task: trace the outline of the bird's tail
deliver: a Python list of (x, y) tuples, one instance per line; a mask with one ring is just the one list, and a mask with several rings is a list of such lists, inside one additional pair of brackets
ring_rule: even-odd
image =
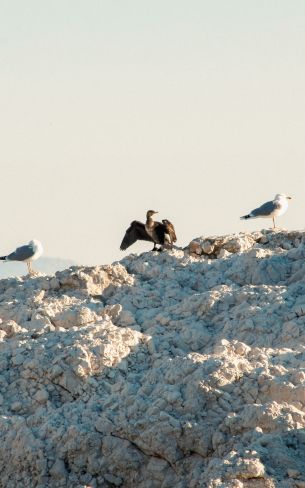
[(1, 256), (0, 259), (0, 261), (6, 261), (7, 256)]
[(241, 215), (240, 219), (245, 220), (251, 218), (251, 215), (249, 214), (246, 215), (242, 216)]

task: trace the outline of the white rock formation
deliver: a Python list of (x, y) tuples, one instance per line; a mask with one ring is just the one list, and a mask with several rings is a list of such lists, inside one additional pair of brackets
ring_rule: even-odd
[(119, 263), (94, 268), (74, 267), (51, 276), (32, 278), (13, 278), (0, 281), (0, 487), (11, 488), (85, 487), (196, 488), (303, 488), (305, 482), (305, 232), (254, 233), (194, 240), (187, 249), (128, 256)]

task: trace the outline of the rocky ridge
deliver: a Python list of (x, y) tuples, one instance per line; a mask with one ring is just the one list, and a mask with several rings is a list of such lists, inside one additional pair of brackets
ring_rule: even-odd
[(305, 488), (305, 232), (264, 232), (195, 239), (186, 249), (128, 256), (114, 265), (95, 267), (72, 267), (53, 276), (40, 276), (36, 278), (11, 278), (0, 281), (0, 487), (11, 488), (82, 487), (205, 488)]

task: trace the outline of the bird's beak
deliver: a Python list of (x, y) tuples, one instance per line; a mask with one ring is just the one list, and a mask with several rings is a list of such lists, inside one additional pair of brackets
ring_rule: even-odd
[(154, 214), (157, 214), (158, 212), (159, 211), (155, 211)]

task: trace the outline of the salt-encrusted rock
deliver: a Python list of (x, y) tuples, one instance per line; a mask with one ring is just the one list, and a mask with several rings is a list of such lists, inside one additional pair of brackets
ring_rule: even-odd
[(242, 342), (236, 342), (234, 345), (234, 352), (239, 355), (244, 356), (248, 354), (251, 350), (251, 347), (248, 346)]
[(189, 245), (189, 250), (190, 254), (202, 255), (202, 248), (199, 242), (195, 241), (191, 241), (191, 243)]
[(15, 278), (0, 281), (0, 488), (73, 487), (108, 488), (115, 486), (133, 487), (288, 488), (305, 486), (305, 234), (301, 232), (262, 232), (195, 239), (187, 249), (127, 256), (120, 263), (98, 267), (76, 267), (57, 273), (55, 277)]
[(61, 327), (67, 329), (71, 327), (79, 327), (91, 323), (95, 322), (97, 319), (97, 315), (87, 307), (82, 307), (78, 308), (74, 307), (70, 309), (65, 310), (60, 313), (55, 315), (52, 319), (53, 324), (57, 327)]
[(1, 328), (5, 333), (7, 337), (12, 337), (16, 335), (26, 331), (27, 330), (23, 328), (19, 325), (13, 320), (4, 320), (0, 325)]
[(205, 254), (211, 255), (214, 251), (215, 250), (215, 246), (213, 244), (210, 240), (205, 240), (201, 243), (201, 247), (202, 251), (201, 252), (197, 252), (197, 254), (202, 254), (202, 252)]
[(260, 233), (247, 234), (243, 233), (238, 234), (218, 237), (214, 236), (210, 237), (201, 237), (194, 240), (189, 244), (188, 249), (190, 254), (195, 254), (199, 255), (204, 254), (214, 257), (219, 257), (221, 258), (229, 256), (230, 253), (239, 253), (252, 248), (256, 243), (262, 239), (263, 235)]

